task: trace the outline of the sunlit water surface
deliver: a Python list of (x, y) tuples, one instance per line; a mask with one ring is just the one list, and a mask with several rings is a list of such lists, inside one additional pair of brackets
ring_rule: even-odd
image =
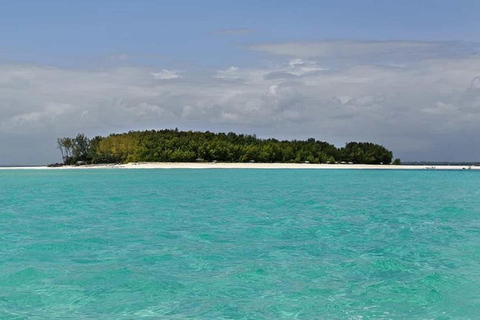
[(284, 170), (106, 170), (0, 170), (0, 319), (7, 319), (178, 319), (478, 319), (480, 315), (480, 172), (464, 171)]

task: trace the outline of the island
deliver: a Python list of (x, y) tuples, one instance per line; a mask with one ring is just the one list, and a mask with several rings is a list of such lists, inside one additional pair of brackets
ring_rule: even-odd
[(214, 162), (237, 163), (272, 163), (353, 164), (400, 164), (399, 158), (392, 161), (394, 153), (381, 145), (368, 142), (348, 142), (344, 147), (338, 148), (332, 144), (312, 138), (305, 140), (293, 140), (261, 139), (253, 135), (232, 133), (222, 133), (191, 131), (181, 131), (177, 129), (134, 131), (118, 134), (111, 134), (105, 137), (99, 136), (90, 139), (84, 134), (79, 134), (75, 137), (66, 137), (57, 139), (57, 145), (62, 155), (63, 163), (57, 165), (119, 164), (145, 162)]

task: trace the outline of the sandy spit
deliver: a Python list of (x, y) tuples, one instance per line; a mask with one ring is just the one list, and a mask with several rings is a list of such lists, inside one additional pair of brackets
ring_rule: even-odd
[(467, 170), (480, 170), (480, 166), (453, 166), (444, 165), (440, 166), (410, 165), (375, 165), (353, 164), (313, 164), (281, 163), (168, 163), (139, 163), (117, 164), (94, 165), (76, 166), (50, 167), (45, 166), (29, 167), (0, 167), (0, 170), (65, 170), (78, 169), (82, 170), (89, 169), (371, 169), (394, 170)]

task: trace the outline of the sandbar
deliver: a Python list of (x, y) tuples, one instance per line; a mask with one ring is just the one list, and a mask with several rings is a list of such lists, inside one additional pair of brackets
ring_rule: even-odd
[(107, 164), (72, 166), (49, 167), (45, 166), (23, 167), (0, 167), (0, 170), (47, 170), (98, 169), (354, 169), (401, 170), (480, 170), (480, 166), (456, 165), (379, 165), (357, 164), (320, 164), (298, 163), (246, 163), (194, 162), (144, 162), (140, 163), (116, 164)]

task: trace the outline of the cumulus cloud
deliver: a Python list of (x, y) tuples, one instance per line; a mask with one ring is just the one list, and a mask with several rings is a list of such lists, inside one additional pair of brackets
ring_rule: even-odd
[(160, 71), (152, 73), (153, 78), (157, 80), (167, 80), (176, 79), (181, 77), (180, 72), (176, 70), (168, 70), (164, 69)]
[[(138, 67), (92, 70), (70, 69), (25, 65), (0, 64), (0, 148), (0, 154), (10, 154), (0, 160), (4, 164), (20, 158), (23, 152), (11, 147), (12, 139), (22, 141), (35, 157), (28, 162), (50, 162), (58, 160), (55, 145), (55, 137), (83, 132), (90, 135), (137, 129), (176, 127), (184, 129), (220, 130), (256, 133), (260, 136), (272, 136), (280, 138), (302, 138), (313, 137), (341, 144), (348, 141), (370, 141), (381, 143), (395, 151), (396, 156), (412, 160), (475, 160), (480, 158), (478, 127), (480, 120), (480, 57), (475, 55), (421, 59), (414, 57), (403, 67), (365, 63), (331, 67), (322, 58), (299, 54), (279, 62), (251, 68), (232, 66), (217, 70), (207, 70), (200, 74), (170, 70), (156, 70)], [(361, 50), (374, 54), (386, 51), (373, 44), (373, 48)], [(39, 140), (48, 141), (50, 147), (40, 144)]]

